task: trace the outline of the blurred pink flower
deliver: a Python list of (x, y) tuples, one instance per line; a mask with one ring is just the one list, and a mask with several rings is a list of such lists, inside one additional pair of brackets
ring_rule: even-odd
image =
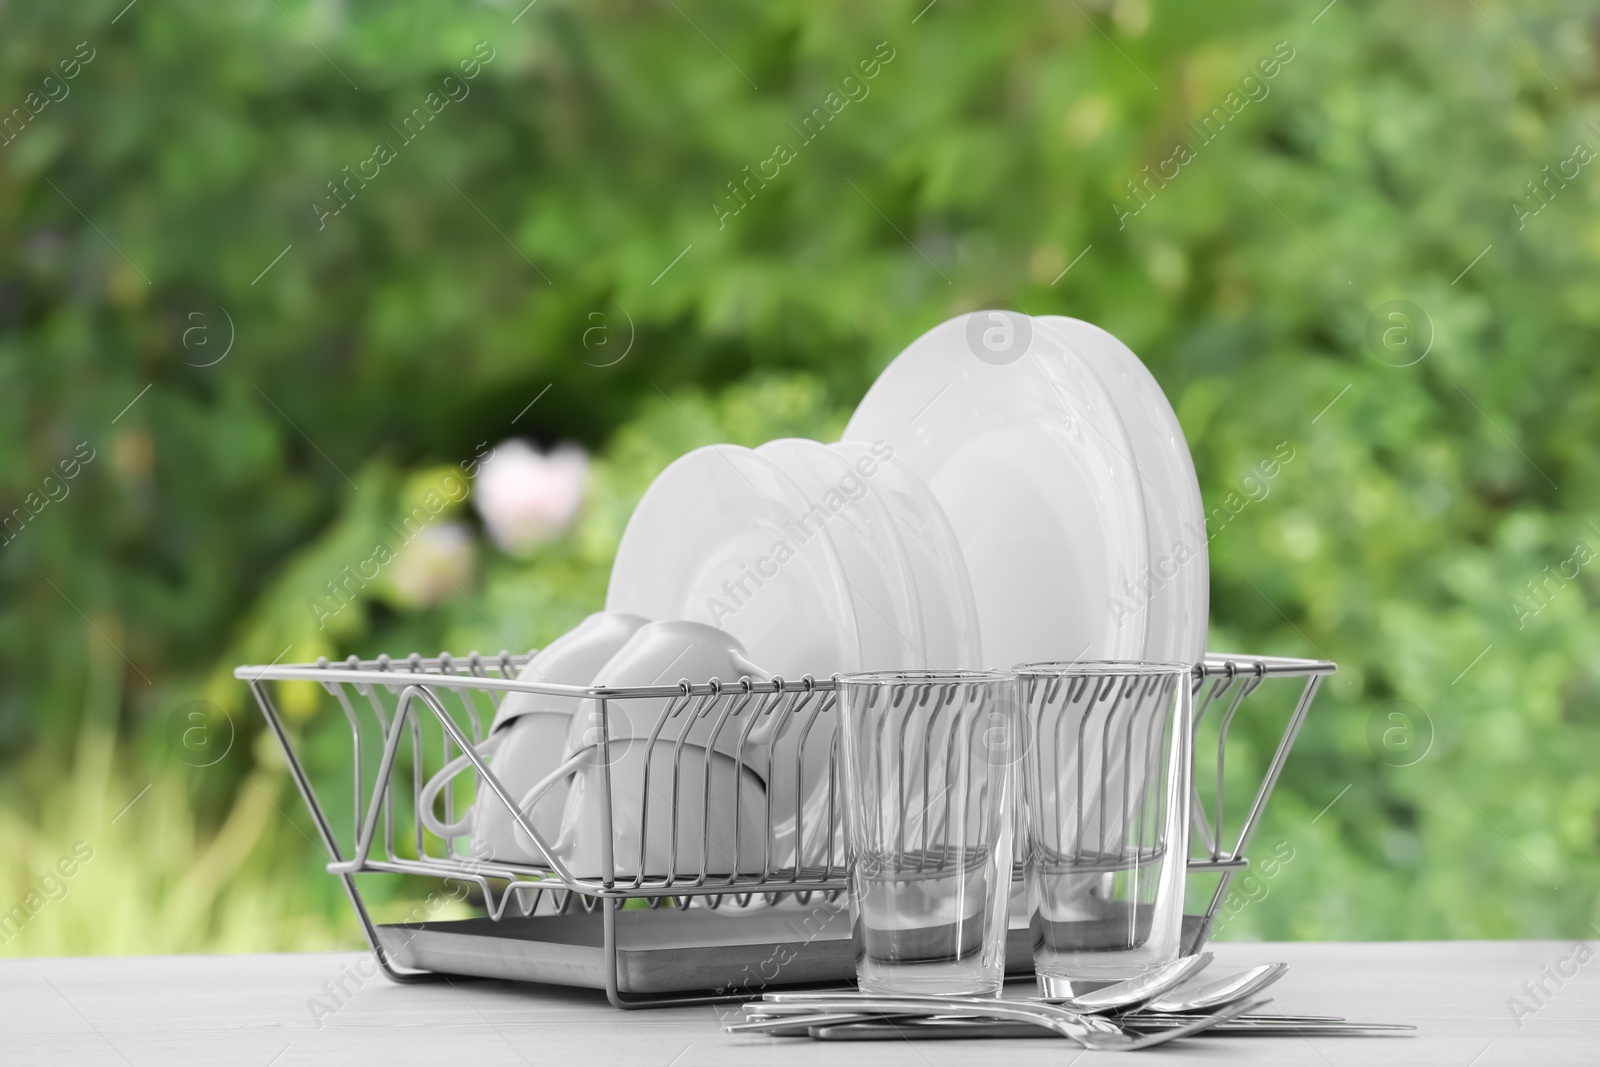
[(412, 607), (422, 607), (440, 602), (471, 583), (475, 562), (476, 548), (472, 529), (463, 522), (446, 522), (423, 527), (397, 553), (390, 572), (390, 580), (399, 603)]
[(588, 456), (579, 446), (561, 444), (546, 455), (522, 440), (511, 440), (500, 444), (478, 472), (473, 502), (495, 542), (511, 554), (522, 554), (559, 535), (571, 524), (581, 506), (588, 477)]

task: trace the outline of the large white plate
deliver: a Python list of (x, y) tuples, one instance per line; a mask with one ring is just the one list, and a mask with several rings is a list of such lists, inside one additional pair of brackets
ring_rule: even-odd
[(909, 565), (895, 530), (895, 517), (852, 462), (824, 445), (808, 439), (784, 438), (761, 445), (755, 451), (792, 478), (806, 495), (809, 505), (794, 521), (809, 533), (826, 529), (837, 553), (850, 594), (862, 651), (862, 669), (871, 670), (926, 666), (926, 645)]
[(1149, 617), (1143, 658), (1152, 661), (1197, 663), (1203, 658), (1207, 639), (1209, 604), (1208, 536), (1202, 499), (1192, 457), (1175, 413), (1158, 383), (1137, 356), (1115, 336), (1085, 321), (1061, 316), (1040, 316), (1032, 321), (1058, 336), (1085, 361), (1108, 390), (1123, 421), (1141, 479), (1150, 561), (1129, 586), (1119, 591), (1125, 611), (1144, 610)]
[(770, 461), (743, 447), (711, 444), (683, 456), (661, 473), (642, 497), (621, 537), (610, 580), (605, 608), (655, 619), (685, 619), (715, 625), (739, 639), (751, 661), (772, 674), (796, 680), (807, 672), (819, 678), (859, 668), (863, 657), (848, 587), (829, 534), (796, 522), (810, 505), (801, 489)]
[(1144, 612), (1119, 614), (1113, 594), (1147, 565), (1147, 548), (1142, 499), (1126, 436), (1105, 388), (1049, 331), (1034, 331), (1030, 348), (1012, 362), (999, 364), (981, 359), (968, 339), (968, 315), (938, 325), (915, 341), (878, 377), (845, 429), (845, 440), (890, 442), (897, 456), (923, 478), (948, 517), (965, 559), (977, 608), (985, 665), (1002, 668), (1024, 661), (1138, 658), (1145, 645)]
[(915, 668), (966, 669), (982, 665), (980, 630), (970, 582), (960, 546), (940, 505), (920, 477), (896, 455), (888, 442), (839, 441), (826, 446), (852, 463), (866, 481), (869, 493), (882, 500), (892, 516), (895, 534), (910, 567), (925, 656), (903, 666)]

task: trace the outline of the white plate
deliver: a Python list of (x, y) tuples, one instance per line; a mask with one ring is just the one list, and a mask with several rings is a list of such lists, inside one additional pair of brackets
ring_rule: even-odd
[[(771, 460), (800, 484), (812, 502), (805, 520), (809, 528), (826, 528), (840, 556), (862, 644), (864, 669), (902, 669), (944, 664), (950, 648), (929, 646), (916, 578), (899, 532), (899, 519), (882, 486), (885, 464), (871, 454), (871, 446), (859, 446), (866, 456), (855, 456), (811, 440), (790, 438), (769, 442), (755, 451)], [(796, 856), (800, 825), (818, 827), (826, 817), (830, 798), (828, 768), (836, 734), (837, 714), (821, 715), (802, 743), (800, 722), (793, 722), (775, 741), (769, 794), (772, 798), (776, 866), (816, 866), (825, 862), (830, 842), (828, 834), (807, 833), (804, 854)], [(951, 628), (951, 620), (934, 619), (934, 638), (939, 638)], [(843, 839), (834, 841), (835, 855), (842, 855)]]
[(801, 487), (810, 505), (794, 518), (795, 524), (810, 532), (826, 530), (839, 557), (851, 600), (862, 649), (862, 669), (873, 670), (927, 666), (927, 651), (909, 565), (895, 529), (895, 516), (850, 460), (813, 439), (783, 438), (761, 445), (754, 451), (772, 462)]
[(1143, 660), (1194, 663), (1204, 658), (1208, 627), (1209, 595), (1208, 535), (1203, 504), (1192, 457), (1172, 406), (1148, 369), (1126, 345), (1103, 329), (1083, 321), (1061, 316), (1040, 316), (1032, 321), (1059, 336), (1088, 364), (1110, 393), (1124, 424), (1141, 478), (1150, 555), (1147, 566), (1121, 594), (1124, 611), (1146, 610), (1148, 621)]
[(881, 373), (846, 427), (845, 440), (890, 442), (896, 454), (925, 481), (950, 521), (966, 562), (979, 618), (984, 664), (1001, 668), (1029, 660), (1124, 659), (1141, 656), (1145, 641), (1144, 617), (1116, 616), (1113, 594), (1145, 566), (1147, 551), (1143, 505), (1127, 439), (1103, 385), (1047, 331), (1033, 331), (1031, 346), (1013, 362), (999, 364), (980, 359), (968, 339), (968, 315), (942, 323), (915, 341)]
[(848, 587), (830, 537), (795, 522), (809, 507), (804, 493), (770, 461), (743, 447), (711, 444), (683, 456), (661, 473), (641, 498), (621, 538), (610, 579), (606, 608), (656, 619), (683, 619), (715, 625), (739, 639), (751, 661), (772, 674), (796, 680), (808, 672), (817, 677), (857, 669), (863, 658)]
[(926, 654), (923, 661), (903, 664), (911, 668), (962, 669), (978, 668), (982, 662), (980, 631), (971, 585), (957, 539), (941, 507), (921, 478), (896, 456), (889, 442), (839, 441), (827, 447), (851, 462), (869, 485), (869, 493), (883, 500), (894, 521), (894, 532), (909, 563)]

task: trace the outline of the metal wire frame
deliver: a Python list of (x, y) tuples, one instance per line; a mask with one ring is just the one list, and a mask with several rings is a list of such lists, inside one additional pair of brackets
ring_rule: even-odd
[[(329, 856), (328, 871), (340, 878), (382, 971), (397, 983), (428, 980), (435, 974), (397, 969), (387, 955), (353, 876), (361, 873), (407, 874), (467, 881), (479, 889), (491, 920), (517, 914), (602, 910), (608, 998), (619, 1007), (707, 1002), (707, 996), (630, 999), (617, 985), (616, 913), (630, 900), (656, 908), (718, 907), (727, 899), (745, 907), (758, 897), (772, 904), (786, 897), (836, 899), (846, 887), (841, 847), (837, 750), (828, 750), (825, 803), (808, 828), (798, 768), (787, 807), (795, 813), (793, 863), (774, 864), (771, 794), (762, 801), (766, 819), (759, 868), (740, 869), (742, 821), (735, 819), (734, 864), (726, 874), (709, 870), (710, 847), (701, 847), (699, 869), (680, 873), (680, 817), (674, 800), (669, 867), (650, 873), (642, 843), (631, 874), (619, 871), (612, 832), (617, 825), (610, 760), (599, 761), (600, 870), (592, 875), (574, 871), (537, 831), (474, 747), (484, 739), (484, 712), (492, 716), (507, 693), (522, 692), (591, 700), (598, 712), (601, 752), (610, 752), (610, 709), (649, 701), (661, 706), (645, 744), (674, 744), (672, 798), (682, 797), (682, 751), (697, 741), (705, 745), (700, 809), (708, 819), (710, 756), (730, 723), (740, 723), (736, 751), (774, 781), (775, 759), (802, 759), (807, 738), (835, 710), (833, 680), (712, 682), (630, 688), (562, 686), (516, 680), (528, 656), (502, 652), (494, 656), (418, 656), (237, 668), (285, 753), (288, 766)], [(1195, 784), (1190, 871), (1221, 874), (1206, 913), (1189, 921), (1190, 952), (1205, 941), (1233, 874), (1249, 865), (1243, 856), (1323, 677), (1337, 669), (1332, 662), (1239, 655), (1210, 655), (1194, 669), (1196, 731), (1210, 709), (1221, 709), (1215, 800), (1209, 812)], [(463, 755), (484, 791), (505, 806), (546, 862), (534, 864), (433, 852), (414, 809), (424, 784), (424, 722), (437, 722), (444, 763)], [(351, 732), (354, 848), (344, 854), (266, 682), (317, 682), (338, 702)], [(1303, 687), (1239, 832), (1227, 841), (1222, 835), (1228, 731), (1247, 697), (1272, 678), (1303, 679)], [(399, 852), (395, 800), (401, 743), (409, 738), (412, 757), (408, 794), (414, 806), (408, 856)], [(369, 786), (363, 754), (364, 738), (382, 737), (382, 754)], [(647, 791), (639, 822), (642, 840), (651, 826)], [(444, 791), (445, 821), (454, 819), (454, 797)], [(776, 716), (776, 729), (760, 725)], [(446, 696), (461, 710), (452, 714)]]
[[(973, 781), (986, 782), (989, 776), (974, 768), (976, 761), (1005, 757), (1009, 744), (991, 750), (986, 726), (1003, 705), (991, 705), (984, 681), (957, 677), (933, 680), (908, 679), (859, 684), (857, 717), (864, 735), (856, 752), (858, 771), (868, 782), (864, 809), (853, 815), (865, 838), (873, 841), (870, 861), (880, 874), (897, 882), (930, 880), (983, 867), (993, 842), (984, 840), (984, 827), (992, 827), (991, 815), (1005, 811), (1001, 799), (985, 786), (972, 787)], [(886, 802), (872, 802), (879, 788)], [(891, 765), (881, 765), (887, 755)]]
[[(1192, 843), (1188, 869), (1192, 873), (1219, 873), (1219, 881), (1203, 914), (1187, 921), (1185, 952), (1194, 953), (1209, 938), (1219, 907), (1235, 874), (1249, 866), (1245, 854), (1324, 678), (1338, 670), (1332, 661), (1209, 653), (1192, 677), (1195, 688), (1194, 724), (1196, 739), (1209, 711), (1222, 707), (1216, 751), (1216, 774), (1214, 806), (1210, 811), (1199, 792), (1198, 780), (1192, 782), (1191, 833), (1201, 847), (1197, 854)], [(1301, 680), (1301, 689), (1246, 814), (1230, 845), (1224, 835), (1225, 781), (1229, 731), (1246, 699), (1270, 679)]]
[[(1131, 666), (1126, 674), (1031, 676), (1023, 679), (1023, 701), (1033, 742), (1026, 756), (1049, 801), (1048, 809), (1029, 814), (1035, 832), (1031, 847), (1039, 862), (1080, 873), (1121, 871), (1143, 866), (1166, 854), (1166, 834), (1152, 823), (1151, 814), (1166, 810), (1162, 746), (1170, 730), (1165, 714), (1181, 674), (1141, 672)], [(1070, 792), (1070, 810), (1062, 814)]]

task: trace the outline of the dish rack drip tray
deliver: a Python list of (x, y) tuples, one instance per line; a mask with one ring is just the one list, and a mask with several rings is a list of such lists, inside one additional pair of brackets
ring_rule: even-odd
[[(653, 994), (701, 990), (713, 995), (744, 987), (755, 989), (781, 975), (783, 985), (835, 983), (855, 972), (848, 908), (764, 907), (729, 911), (694, 908), (683, 911), (623, 910), (616, 915), (616, 981), (622, 993)], [(413, 969), (606, 990), (608, 969), (603, 915), (596, 911), (561, 915), (396, 924), (376, 927), (381, 942), (394, 963)]]
[[(237, 667), (282, 748), (293, 777), (381, 970), (398, 983), (465, 975), (601, 989), (618, 1008), (751, 999), (772, 988), (850, 981), (855, 973), (838, 796), (838, 745), (813, 743), (834, 733), (837, 694), (833, 680), (718, 681), (632, 688), (562, 686), (516, 680), (529, 656), (501, 653)], [(780, 828), (775, 804), (741, 808), (733, 827), (736, 861), (715, 872), (706, 859), (730, 828), (718, 805), (705, 804), (698, 825), (635, 797), (605, 768), (591, 769), (594, 810), (582, 808), (586, 838), (577, 854), (557, 851), (506, 798), (508, 792), (476, 750), (507, 692), (578, 698), (600, 735), (602, 752), (621, 724), (677, 753), (694, 729), (708, 751), (720, 745), (772, 781), (827, 783), (825, 808)], [(1196, 952), (1235, 905), (1229, 882), (1249, 866), (1245, 852), (1322, 680), (1337, 668), (1327, 661), (1212, 654), (1193, 669), (1196, 730), (1185, 951)], [(445, 824), (455, 824), (471, 804), (500, 803), (536, 846), (538, 858), (473, 856), (467, 838), (440, 839), (417, 816), (427, 781), (452, 761), (471, 768), (439, 796)], [(1019, 880), (1014, 886), (1007, 970), (1031, 974), (1031, 942)], [(381, 900), (428, 898), (399, 923), (377, 923), (364, 887), (374, 878), (390, 880)], [(670, 780), (704, 788), (703, 762), (666, 767)], [(640, 827), (663, 827), (662, 849), (624, 848), (630, 829), (636, 843)], [(478, 912), (475, 918), (438, 920), (444, 894)], [(278, 709), (291, 686), (293, 723)], [(748, 825), (751, 812), (766, 812), (767, 825)], [(783, 745), (789, 731), (806, 743)], [(776, 727), (754, 730), (756, 717)]]

